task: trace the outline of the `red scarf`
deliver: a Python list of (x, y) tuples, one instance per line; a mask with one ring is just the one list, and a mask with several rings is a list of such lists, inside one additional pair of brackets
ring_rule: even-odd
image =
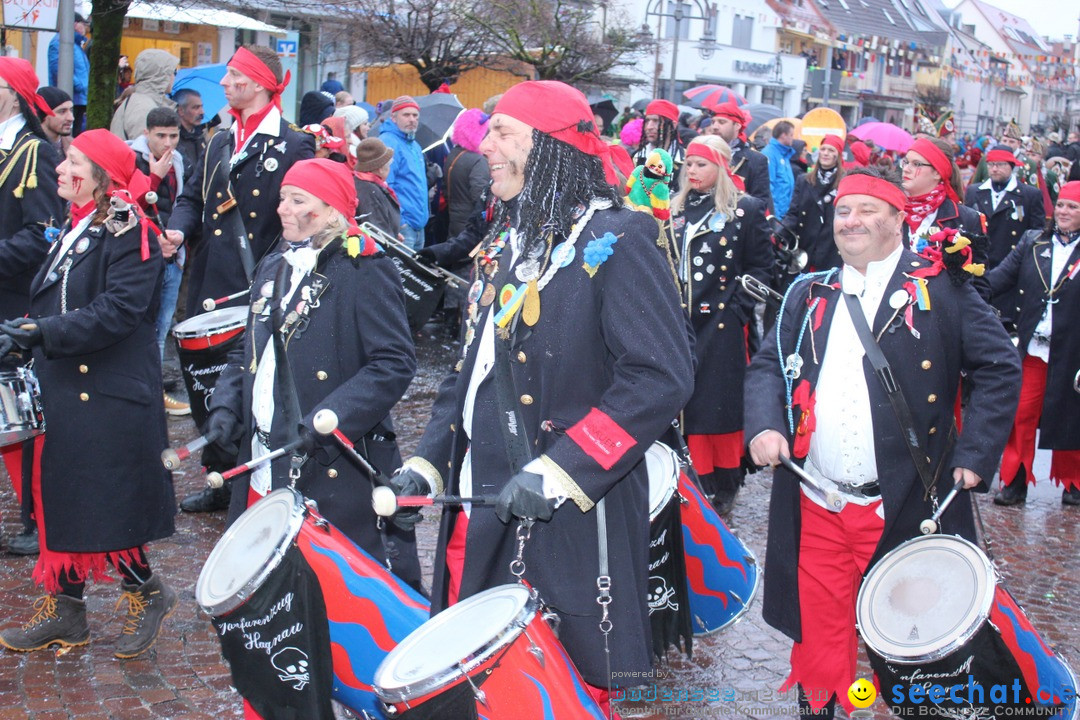
[(241, 112), (235, 109), (230, 108), (229, 113), (236, 121), (235, 126), (236, 130), (235, 139), (235, 152), (239, 152), (248, 138), (252, 136), (260, 124), (275, 106), (271, 103), (260, 110), (253, 112), (246, 121), (243, 120)]
[(947, 195), (943, 181), (926, 194), (918, 196), (911, 196), (907, 198), (905, 203), (906, 221), (912, 233), (917, 232), (926, 217), (936, 212), (943, 202)]
[(97, 208), (96, 201), (92, 200), (81, 206), (76, 206), (72, 204), (70, 209), (71, 215), (71, 220), (72, 228), (78, 225), (81, 221), (95, 212)]
[(388, 186), (384, 179), (378, 175), (372, 172), (362, 172), (358, 171), (354, 174), (360, 179), (365, 181), (374, 183), (388, 193), (394, 202), (400, 207), (400, 203), (394, 190)]

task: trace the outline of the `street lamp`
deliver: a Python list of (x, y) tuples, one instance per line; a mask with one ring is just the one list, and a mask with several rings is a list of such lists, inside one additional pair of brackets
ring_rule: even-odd
[[(705, 22), (705, 29), (698, 46), (699, 55), (704, 59), (709, 59), (715, 53), (717, 6), (715, 2), (707, 4), (701, 0), (693, 0), (689, 2), (682, 0), (651, 0), (646, 11), (646, 17), (669, 18), (674, 20), (673, 44), (672, 49), (669, 94), (672, 101), (677, 103), (679, 99), (675, 86), (676, 80), (678, 52), (681, 33), (681, 25), (682, 21), (700, 20)], [(658, 21), (657, 37), (658, 45), (662, 39), (662, 22)], [(667, 11), (663, 10), (666, 4), (671, 9)]]

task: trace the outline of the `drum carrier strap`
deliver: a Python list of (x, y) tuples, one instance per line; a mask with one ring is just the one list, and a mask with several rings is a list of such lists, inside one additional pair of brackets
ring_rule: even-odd
[[(930, 462), (919, 441), (909, 406), (899, 386), (896, 382), (890, 367), (868, 325), (862, 308), (855, 296), (849, 293), (842, 293), (853, 325), (878, 378), (886, 393), (900, 426), (909, 451), (925, 489), (924, 500), (931, 500), (936, 511), (937, 502), (935, 481), (937, 473), (931, 474)], [(937, 470), (939, 474), (941, 469), (940, 463)], [(942, 462), (948, 453), (942, 455)], [(950, 439), (954, 436), (950, 430)]]

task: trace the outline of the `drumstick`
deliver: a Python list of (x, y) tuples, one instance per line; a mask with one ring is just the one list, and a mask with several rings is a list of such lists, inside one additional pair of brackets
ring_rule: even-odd
[(391, 517), (401, 508), (440, 505), (458, 505), (469, 503), (479, 506), (494, 506), (497, 499), (492, 496), (477, 496), (473, 497), (451, 496), (396, 496), (390, 487), (377, 487), (372, 490), (372, 504), (376, 514), (382, 517)]
[(209, 473), (206, 477), (207, 486), (213, 488), (219, 488), (223, 486), (225, 481), (239, 475), (250, 471), (264, 464), (291, 452), (302, 444), (302, 440), (296, 440), (246, 463), (228, 470), (222, 473), (214, 472)]
[(842, 509), (843, 503), (838, 493), (826, 491), (817, 484), (816, 480), (797, 465), (787, 456), (780, 455), (779, 458), (781, 464), (787, 469), (796, 475), (804, 487), (823, 502), (827, 508), (837, 511)]
[(313, 426), (317, 433), (324, 436), (332, 435), (338, 443), (369, 475), (378, 485), (389, 486), (389, 480), (375, 468), (355, 449), (355, 445), (344, 434), (338, 427), (339, 420), (337, 415), (332, 409), (324, 408), (316, 413), (313, 419)]
[(938, 531), (938, 521), (955, 497), (964, 488), (964, 480), (958, 480), (938, 508), (931, 518), (923, 521), (920, 525), (920, 530), (922, 534), (926, 535), (934, 533)]
[(176, 470), (181, 461), (187, 459), (192, 454), (200, 450), (219, 439), (220, 435), (220, 431), (211, 431), (205, 435), (201, 436), (181, 447), (175, 449), (171, 448), (167, 448), (161, 453), (161, 457), (164, 467), (169, 470)]
[(207, 312), (215, 310), (218, 304), (227, 302), (247, 295), (250, 291), (250, 289), (246, 289), (217, 299), (207, 298), (202, 301), (202, 308)]

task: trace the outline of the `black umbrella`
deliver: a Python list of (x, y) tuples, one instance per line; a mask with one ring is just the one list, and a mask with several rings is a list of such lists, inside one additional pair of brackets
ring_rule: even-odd
[(740, 109), (751, 114), (752, 120), (744, 130), (749, 134), (753, 134), (760, 126), (769, 121), (783, 116), (783, 111), (778, 107), (774, 105), (757, 103), (743, 105)]
[(594, 113), (601, 117), (603, 123), (603, 127), (597, 129), (602, 133), (605, 128), (610, 126), (618, 114), (618, 110), (613, 101), (609, 98), (595, 98), (589, 97), (590, 107)]
[(632, 104), (632, 109), (642, 113), (644, 113), (648, 104), (652, 101), (650, 98), (644, 98), (637, 101)]
[[(465, 109), (455, 95), (447, 93), (434, 93), (429, 95), (414, 97), (420, 109), (419, 126), (416, 133), (416, 141), (425, 152), (445, 142), (452, 130), (454, 122)], [(389, 121), (390, 110), (381, 114), (371, 130), (372, 136), (377, 136), (382, 123)]]

